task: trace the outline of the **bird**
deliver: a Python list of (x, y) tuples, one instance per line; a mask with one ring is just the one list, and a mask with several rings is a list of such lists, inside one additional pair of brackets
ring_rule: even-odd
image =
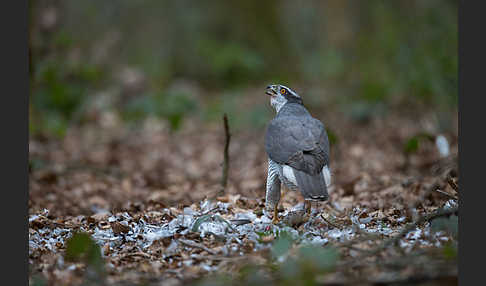
[(267, 180), (266, 184), (265, 207), (267, 211), (273, 211), (273, 217), (272, 222), (275, 224), (279, 222), (278, 215), (278, 205), (281, 194), (280, 189), (283, 182), (291, 191), (299, 190), (304, 198), (304, 208), (306, 213), (310, 214), (313, 201), (325, 201), (329, 198), (328, 189), (331, 185), (330, 154), (328, 136), (324, 125), (321, 121), (313, 117), (304, 106), (301, 96), (290, 88), (280, 84), (272, 84), (267, 86), (265, 94), (270, 96), (270, 105), (276, 110), (276, 115), (267, 126), (264, 145), (268, 158)]

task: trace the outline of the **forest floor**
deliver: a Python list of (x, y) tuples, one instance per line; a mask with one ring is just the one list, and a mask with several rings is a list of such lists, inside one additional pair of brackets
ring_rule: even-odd
[[(163, 121), (148, 119), (137, 129), (127, 127), (112, 113), (104, 113), (93, 123), (70, 128), (63, 139), (31, 138), (29, 145), (30, 166), (29, 179), (29, 278), (32, 285), (42, 285), (44, 280), (50, 285), (79, 285), (101, 280), (110, 285), (178, 285), (191, 283), (251, 285), (264, 282), (270, 285), (309, 283), (305, 284), (363, 285), (408, 284), (457, 285), (457, 208), (458, 204), (457, 125), (450, 132), (442, 133), (450, 148), (442, 156), (436, 144), (435, 118), (427, 112), (413, 118), (396, 112), (361, 124), (344, 118), (338, 113), (321, 118), (333, 131), (338, 139), (331, 147), (332, 184), (329, 201), (320, 204), (314, 203), (311, 216), (303, 215), (301, 195), (284, 188), (279, 214), (281, 223), (274, 225), (264, 210), (267, 159), (263, 146), (263, 132), (251, 130), (232, 132), (229, 154), (229, 177), (225, 195), (220, 195), (223, 154), (225, 135), (221, 124), (206, 125), (194, 120), (187, 120), (179, 132), (171, 132)], [(75, 233), (88, 233), (99, 247), (102, 259), (101, 267), (93, 266), (92, 260), (76, 253), (69, 257), (69, 241)], [(409, 140), (425, 130), (433, 135), (432, 139)], [(403, 152), (408, 141), (413, 152)]]

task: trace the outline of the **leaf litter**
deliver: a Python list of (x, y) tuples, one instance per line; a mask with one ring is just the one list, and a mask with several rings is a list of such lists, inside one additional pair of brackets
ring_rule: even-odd
[[(454, 219), (426, 221), (416, 225), (395, 242), (398, 248), (388, 247), (385, 252), (377, 252), (369, 256), (363, 255), (377, 250), (383, 241), (396, 237), (407, 226), (419, 217), (441, 209), (452, 209), (458, 207), (457, 195), (457, 140), (449, 134), (439, 136), (437, 140), (420, 144), (414, 152), (403, 154), (403, 147), (385, 143), (400, 141), (405, 142), (420, 131), (412, 129), (413, 123), (402, 118), (397, 118), (401, 125), (411, 127), (405, 133), (377, 120), (371, 129), (381, 133), (374, 145), (352, 140), (349, 132), (340, 134), (339, 146), (334, 146), (333, 185), (330, 190), (330, 200), (324, 204), (314, 205), (310, 217), (304, 214), (302, 201), (298, 194), (284, 189), (280, 209), (280, 223), (274, 226), (264, 206), (264, 194), (266, 162), (259, 137), (253, 134), (235, 134), (230, 150), (232, 164), (226, 196), (211, 197), (219, 188), (222, 136), (216, 127), (196, 137), (197, 123), (190, 123), (178, 134), (171, 134), (163, 128), (146, 126), (135, 135), (122, 128), (101, 129), (97, 140), (92, 128), (72, 130), (62, 142), (30, 142), (31, 158), (51, 162), (48, 167), (32, 171), (30, 175), (29, 214), (29, 253), (30, 277), (40, 274), (49, 281), (78, 285), (86, 278), (82, 274), (88, 263), (64, 261), (67, 243), (76, 232), (87, 233), (100, 248), (106, 271), (106, 283), (162, 281), (176, 285), (218, 273), (239, 273), (244, 265), (270, 265), (277, 262), (281, 270), (313, 259), (309, 253), (323, 250), (327, 260), (313, 261), (320, 272), (331, 261), (354, 264), (352, 268), (344, 268), (334, 263), (334, 269), (324, 276), (316, 276), (315, 281), (335, 282), (363, 280), (373, 282), (398, 281), (429, 270), (428, 275), (447, 269), (446, 275), (457, 275), (457, 264), (448, 262), (435, 254), (438, 248), (450, 252), (450, 245), (458, 240), (454, 235)], [(414, 264), (397, 267), (397, 256), (406, 261), (421, 251), (430, 251), (431, 255), (422, 257)], [(160, 122), (150, 120), (145, 125), (165, 126)], [(426, 265), (434, 258), (437, 266)], [(203, 140), (204, 145), (191, 143)], [(379, 262), (378, 256), (388, 262)]]

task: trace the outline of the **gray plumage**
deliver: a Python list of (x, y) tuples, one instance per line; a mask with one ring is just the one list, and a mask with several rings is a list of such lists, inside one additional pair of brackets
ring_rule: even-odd
[[(327, 186), (323, 172), (323, 168), (329, 165), (329, 144), (327, 135), (324, 125), (318, 120), (312, 117), (301, 103), (289, 101), (282, 106), (274, 119), (269, 123), (265, 137), (265, 148), (270, 160), (278, 164), (278, 169), (279, 179), (292, 189), (299, 189), (306, 200), (317, 200), (322, 201), (328, 198)], [(285, 176), (282, 170), (286, 166), (291, 167), (297, 186), (288, 179), (289, 175)], [(270, 175), (270, 163), (269, 165), (269, 177)]]

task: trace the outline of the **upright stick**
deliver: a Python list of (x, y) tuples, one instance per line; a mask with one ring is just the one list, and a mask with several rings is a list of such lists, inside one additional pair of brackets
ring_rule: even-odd
[(223, 117), (225, 133), (225, 138), (224, 157), (223, 168), (222, 172), (221, 187), (220, 195), (224, 195), (227, 184), (228, 177), (229, 161), (229, 156), (228, 152), (229, 148), (231, 133), (230, 135), (228, 121), (226, 112), (223, 116)]

